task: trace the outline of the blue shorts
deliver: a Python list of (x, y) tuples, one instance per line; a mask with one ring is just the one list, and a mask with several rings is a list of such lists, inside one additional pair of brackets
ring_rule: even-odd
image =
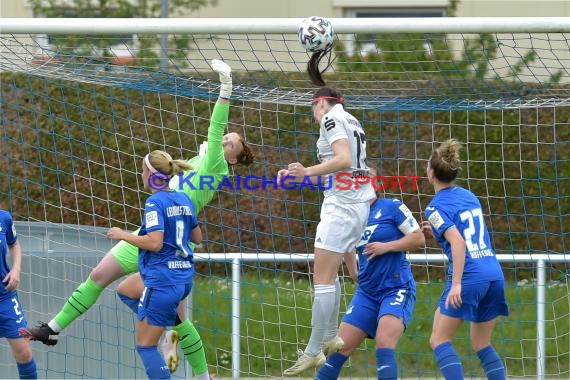
[(451, 283), (447, 282), (439, 302), (440, 312), (444, 315), (476, 323), (486, 322), (492, 320), (501, 315), (508, 316), (509, 312), (505, 297), (504, 280), (497, 280), (473, 284), (462, 284), (461, 296), (462, 304), (459, 308), (453, 308), (450, 304), (449, 308), (445, 309), (445, 301), (451, 288)]
[(19, 328), (23, 328), (27, 326), (27, 321), (19, 301), (16, 293), (14, 292), (12, 296), (0, 301), (0, 338), (16, 339), (21, 338), (18, 331)]
[(180, 302), (186, 298), (190, 292), (192, 285), (190, 284), (162, 286), (161, 287), (145, 288), (139, 304), (137, 316), (139, 321), (147, 317), (148, 325), (167, 327), (176, 325), (177, 308)]
[(367, 334), (369, 338), (375, 338), (379, 319), (383, 316), (388, 314), (403, 319), (404, 327), (407, 327), (411, 318), (414, 308), (416, 296), (416, 289), (415, 282), (410, 282), (402, 287), (387, 289), (381, 296), (373, 297), (369, 294), (357, 289), (345, 314), (342, 319), (343, 322), (347, 323), (359, 328)]

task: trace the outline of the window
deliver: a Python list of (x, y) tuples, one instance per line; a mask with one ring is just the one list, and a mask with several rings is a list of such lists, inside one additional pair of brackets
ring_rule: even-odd
[[(108, 36), (86, 35), (77, 40), (73, 40), (72, 45), (68, 36), (50, 35), (40, 35), (36, 36), (36, 42), (38, 46), (35, 59), (40, 61), (49, 59), (53, 54), (62, 53), (58, 45), (62, 44), (67, 47), (72, 46), (73, 51), (63, 53), (68, 54), (73, 53), (79, 57), (84, 56), (97, 59), (105, 57), (112, 63), (126, 65), (132, 64), (137, 50), (137, 39), (135, 35), (130, 34)], [(50, 17), (63, 17), (70, 18), (87, 17), (91, 18), (121, 16), (116, 9), (106, 9), (104, 13), (98, 9), (85, 9), (79, 10), (73, 6), (52, 8), (49, 11)], [(36, 17), (44, 17), (44, 14), (36, 14)]]
[[(351, 18), (409, 18), (432, 17), (445, 17), (447, 1), (442, 4), (438, 1), (427, 2), (437, 5), (432, 7), (416, 7), (410, 6), (406, 7), (364, 8), (354, 8), (346, 7), (343, 11), (344, 17)], [(365, 55), (373, 52), (376, 53), (380, 51), (376, 45), (377, 35), (372, 33), (357, 36), (360, 42), (360, 54)], [(346, 42), (346, 51), (355, 53), (355, 36), (351, 35)], [(431, 43), (426, 39), (424, 46), (429, 55), (432, 50)], [(336, 0), (335, 4), (345, 4), (340, 0)], [(422, 4), (426, 5), (426, 0)]]

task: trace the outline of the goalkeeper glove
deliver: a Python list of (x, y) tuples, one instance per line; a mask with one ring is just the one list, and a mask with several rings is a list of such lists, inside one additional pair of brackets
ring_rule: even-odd
[(221, 60), (215, 59), (211, 61), (211, 66), (213, 70), (219, 74), (220, 84), (221, 82), (220, 91), (220, 98), (230, 99), (232, 91), (232, 86), (231, 67)]

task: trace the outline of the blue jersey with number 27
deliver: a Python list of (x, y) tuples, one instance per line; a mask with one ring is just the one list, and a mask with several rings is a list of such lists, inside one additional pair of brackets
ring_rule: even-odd
[(193, 203), (185, 193), (172, 191), (161, 191), (153, 194), (146, 201), (143, 219), (139, 235), (145, 235), (150, 232), (157, 231), (163, 231), (163, 248), (159, 252), (155, 252), (139, 249), (139, 264), (140, 272), (146, 287), (153, 287), (191, 283), (194, 274), (193, 253), (190, 243), (191, 232), (198, 224)]
[(436, 194), (424, 212), (432, 227), (435, 237), (442, 248), (450, 263), (448, 273), (450, 279), (453, 272), (453, 261), (450, 243), (443, 236), (448, 229), (455, 227), (466, 242), (465, 262), (462, 283), (467, 284), (477, 283), (504, 279), (502, 271), (490, 242), (490, 238), (483, 215), (481, 204), (473, 193), (459, 186), (452, 186), (441, 190)]

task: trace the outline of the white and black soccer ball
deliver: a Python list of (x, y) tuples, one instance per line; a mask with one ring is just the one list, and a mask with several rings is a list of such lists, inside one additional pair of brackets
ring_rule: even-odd
[(308, 52), (316, 52), (325, 50), (334, 43), (334, 32), (333, 27), (330, 21), (323, 17), (315, 16), (305, 18), (299, 27), (298, 38), (300, 43)]

